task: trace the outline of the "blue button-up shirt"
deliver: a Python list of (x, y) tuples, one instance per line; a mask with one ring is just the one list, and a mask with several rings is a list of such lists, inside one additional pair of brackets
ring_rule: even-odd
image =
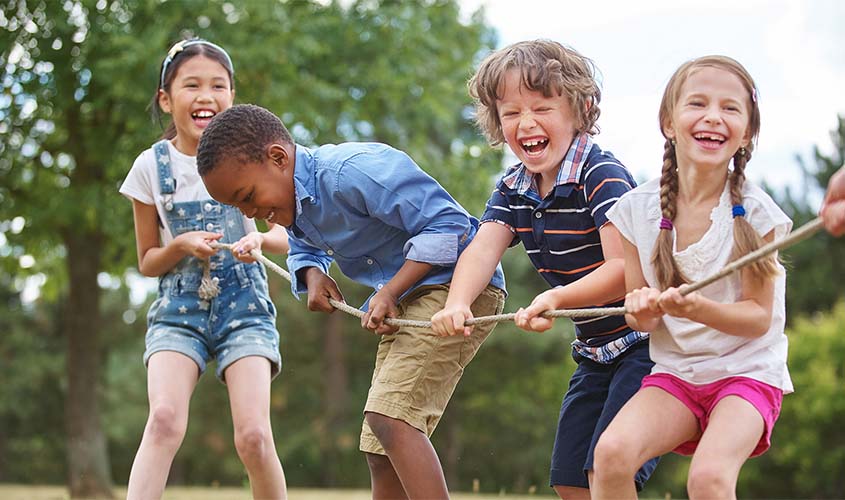
[[(327, 145), (312, 149), (296, 145), (294, 179), (296, 202), (296, 218), (288, 229), (290, 248), (287, 265), (292, 277), (292, 291), (295, 295), (306, 292), (306, 287), (295, 278), (298, 270), (307, 267), (318, 267), (327, 273), (332, 260), (336, 262), (344, 274), (355, 281), (379, 290), (396, 274), (407, 259), (435, 265), (428, 274), (407, 291), (423, 285), (448, 283), (451, 279), (457, 259), (477, 232), (478, 220), (467, 213), (439, 183), (419, 168), (407, 154), (383, 144), (373, 143), (347, 143), (338, 145)], [(504, 291), (506, 285), (500, 266), (490, 282)]]

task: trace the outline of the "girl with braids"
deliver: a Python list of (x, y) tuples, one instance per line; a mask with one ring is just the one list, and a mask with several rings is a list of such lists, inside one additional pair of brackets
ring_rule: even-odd
[(684, 63), (669, 80), (660, 108), (659, 123), (666, 139), (662, 177), (642, 185), (623, 196), (607, 215), (623, 236), (625, 267), (627, 322), (633, 329), (650, 332), (650, 353), (655, 365), (637, 393), (628, 401), (601, 436), (595, 450), (593, 498), (636, 498), (633, 476), (641, 463), (670, 451), (692, 456), (687, 486), (689, 498), (734, 498), (737, 478), (744, 461), (769, 449), (772, 428), (779, 414), (783, 395), (793, 390), (787, 368), (787, 339), (784, 333), (785, 272), (774, 255), (695, 292), (682, 296), (683, 285), (703, 278), (735, 259), (790, 231), (791, 221), (762, 190), (745, 181), (745, 169), (761, 124), (756, 88), (747, 71), (735, 60), (721, 56), (707, 56)]

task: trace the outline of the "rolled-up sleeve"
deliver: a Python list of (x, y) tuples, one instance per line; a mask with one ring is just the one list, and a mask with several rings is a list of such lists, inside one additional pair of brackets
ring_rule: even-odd
[[(376, 155), (363, 154), (354, 156), (346, 161), (338, 174), (344, 178), (344, 192), (335, 194), (342, 197), (351, 209), (359, 210), (391, 226), (406, 232), (411, 235), (402, 250), (406, 259), (442, 266), (452, 265), (457, 261), (459, 245), (470, 236), (473, 228), (469, 215), (436, 180), (427, 174), (405, 153), (389, 148)], [(361, 162), (367, 162), (366, 169)]]
[(307, 293), (307, 288), (304, 283), (301, 283), (297, 276), (297, 272), (301, 269), (309, 267), (317, 267), (327, 274), (333, 259), (321, 250), (306, 244), (295, 237), (289, 237), (290, 250), (286, 262), (291, 278), (291, 292), (299, 300), (299, 294)]
[(426, 234), (424, 233), (411, 238), (405, 245), (403, 249), (405, 259), (437, 265), (445, 266), (450, 265), (456, 262), (458, 251), (458, 237), (454, 234)]

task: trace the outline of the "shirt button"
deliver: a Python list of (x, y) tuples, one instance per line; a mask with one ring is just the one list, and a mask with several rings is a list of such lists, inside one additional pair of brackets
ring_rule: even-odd
[(214, 227), (215, 226), (211, 223), (208, 223), (206, 226), (206, 230), (209, 231), (213, 231)]
[(173, 210), (173, 206), (172, 202), (169, 201), (165, 203), (165, 208), (168, 212), (169, 211)]
[(366, 261), (368, 265), (372, 265), (373, 264), (373, 260), (368, 258)]
[(206, 203), (204, 206), (205, 211), (209, 212), (210, 211), (212, 210), (213, 206), (211, 203)]
[(381, 290), (382, 289), (384, 285), (382, 284), (378, 284), (376, 288), (379, 290)]
[(540, 211), (536, 212), (535, 213), (535, 218), (539, 219), (542, 218), (543, 215), (542, 212), (538, 212)]
[(327, 253), (330, 257), (331, 256), (334, 254), (333, 250), (327, 250), (326, 254)]

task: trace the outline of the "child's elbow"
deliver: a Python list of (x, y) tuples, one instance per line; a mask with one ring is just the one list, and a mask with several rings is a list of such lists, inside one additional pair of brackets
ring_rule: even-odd
[(159, 276), (157, 274), (148, 269), (143, 266), (139, 266), (139, 270), (140, 274), (146, 277), (154, 278)]
[(761, 310), (759, 316), (756, 321), (753, 322), (748, 332), (748, 336), (751, 338), (760, 338), (767, 334), (770, 329), (772, 320), (772, 315), (771, 311)]
[(146, 264), (142, 261), (139, 265), (138, 269), (141, 275), (147, 277), (154, 278), (159, 277), (161, 273), (157, 272), (150, 265)]

